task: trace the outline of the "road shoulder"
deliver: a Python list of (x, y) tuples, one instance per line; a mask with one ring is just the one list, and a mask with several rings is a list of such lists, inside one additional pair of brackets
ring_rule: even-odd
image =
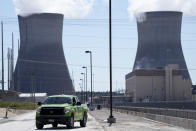
[(7, 119), (5, 116), (6, 112), (6, 108), (0, 108), (0, 124), (9, 122), (13, 120), (15, 118), (27, 113), (33, 112), (35, 110), (21, 110), (13, 109), (9, 109), (8, 112)]
[(178, 127), (155, 121), (150, 120), (142, 117), (134, 116), (133, 115), (116, 112), (113, 112), (114, 117), (116, 117), (117, 121), (117, 122), (111, 125), (108, 122), (107, 124), (107, 119), (109, 116), (109, 110), (105, 109), (101, 109), (103, 110), (97, 110), (88, 112), (100, 123), (100, 124), (104, 129), (106, 131), (127, 131), (125, 130), (134, 131), (167, 131), (193, 131), (191, 130), (186, 129), (179, 127)]

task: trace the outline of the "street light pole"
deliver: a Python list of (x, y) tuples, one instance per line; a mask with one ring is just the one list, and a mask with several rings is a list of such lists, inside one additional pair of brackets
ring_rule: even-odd
[(8, 87), (8, 90), (10, 90), (10, 48), (8, 48), (7, 56), (8, 66), (8, 85), (7, 83)]
[(84, 77), (84, 88), (83, 86), (84, 93), (83, 97), (84, 103), (85, 101), (85, 73), (81, 73)]
[(116, 121), (117, 120), (113, 117), (112, 110), (112, 105), (113, 107), (112, 102), (112, 4), (111, 0), (109, 0), (109, 60), (110, 74), (110, 115), (108, 119), (107, 120), (108, 123), (115, 123)]
[(2, 90), (4, 93), (4, 45), (3, 32), (3, 22), (1, 22), (1, 28), (2, 42)]
[(11, 89), (14, 90), (14, 34), (12, 31), (12, 45), (11, 58)]
[(94, 78), (95, 74), (93, 74), (93, 92), (95, 92), (94, 83)]
[(90, 53), (90, 60), (91, 74), (91, 107), (92, 109), (93, 101), (92, 98), (93, 100), (92, 96), (93, 98), (92, 93), (92, 52), (90, 51), (85, 51), (85, 53)]
[(87, 85), (88, 81), (87, 83), (87, 67), (84, 66), (81, 68), (86, 69), (86, 103), (88, 100), (87, 87), (88, 83)]

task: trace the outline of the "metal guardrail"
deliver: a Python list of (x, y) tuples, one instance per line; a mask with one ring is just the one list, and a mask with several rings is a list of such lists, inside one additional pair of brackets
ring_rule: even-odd
[(124, 103), (115, 103), (114, 107), (115, 106), (117, 106), (117, 107), (121, 106), (136, 107), (141, 107), (156, 108), (162, 108), (177, 109), (183, 109), (196, 110), (196, 102), (192, 101), (176, 101), (172, 102), (149, 102), (143, 103), (145, 102), (137, 103), (126, 102)]
[(160, 115), (170, 116), (175, 117), (185, 118), (188, 119), (192, 119), (196, 120), (196, 110), (186, 110), (176, 109), (160, 108), (153, 108), (141, 107), (137, 107), (121, 106), (117, 106), (113, 108), (117, 110), (119, 109), (122, 110), (131, 111), (145, 113)]

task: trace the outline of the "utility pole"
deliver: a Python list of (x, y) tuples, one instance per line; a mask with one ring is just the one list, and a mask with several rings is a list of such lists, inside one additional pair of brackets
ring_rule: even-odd
[(93, 92), (95, 92), (94, 87), (94, 75), (96, 74), (93, 74)]
[[(93, 107), (93, 96), (92, 92), (93, 94), (92, 89), (92, 52), (90, 52), (90, 60), (91, 74), (91, 108), (94, 108)], [(92, 110), (94, 109), (90, 109)]]
[(112, 110), (112, 105), (113, 107), (112, 102), (112, 4), (111, 0), (109, 0), (109, 63), (110, 67), (109, 65), (110, 69), (110, 115), (108, 119), (107, 118), (107, 122), (111, 124), (112, 123), (116, 123), (116, 118), (113, 117)]
[(14, 90), (14, 35), (12, 31), (12, 46), (11, 59), (11, 89)]
[(2, 90), (4, 93), (4, 50), (3, 43), (4, 45), (3, 34), (3, 22), (1, 22), (1, 27), (2, 41)]
[[(20, 80), (19, 78), (20, 76), (20, 66), (17, 71), (17, 77), (16, 75), (15, 83), (17, 83), (17, 85), (15, 86), (19, 87), (20, 83), (19, 84)], [(19, 53), (20, 51), (20, 39), (18, 39), (18, 62), (20, 63), (19, 57), (20, 58), (19, 56), (21, 54)], [(41, 87), (41, 89), (42, 89), (42, 88)]]
[(85, 53), (89, 53), (90, 55), (90, 60), (91, 74), (91, 103), (90, 110), (93, 110), (93, 101), (92, 88), (92, 52), (90, 51), (85, 51)]
[(8, 60), (8, 90), (10, 90), (10, 56), (11, 58), (10, 54), (10, 50), (12, 49), (8, 48), (7, 58)]

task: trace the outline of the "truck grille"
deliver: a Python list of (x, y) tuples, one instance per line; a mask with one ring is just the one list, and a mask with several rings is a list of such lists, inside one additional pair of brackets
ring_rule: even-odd
[(40, 115), (64, 115), (65, 113), (64, 112), (64, 108), (58, 107), (53, 108), (55, 107), (43, 107), (41, 110)]

